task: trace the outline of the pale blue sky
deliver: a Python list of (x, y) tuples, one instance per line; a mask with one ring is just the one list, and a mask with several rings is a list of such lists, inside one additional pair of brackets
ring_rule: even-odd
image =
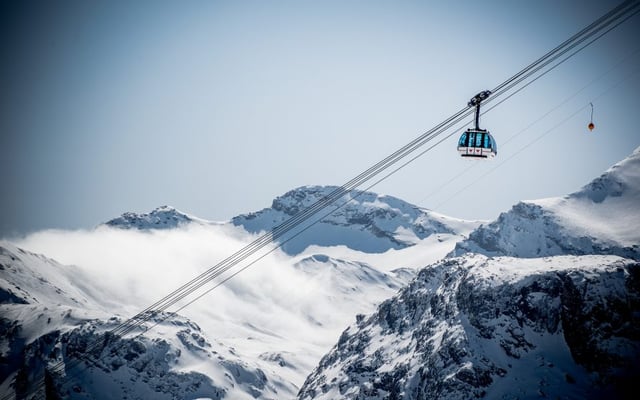
[[(491, 89), (616, 5), (618, 1), (274, 1), (115, 1), (2, 2), (0, 29), (1, 183), (0, 238), (47, 228), (89, 228), (127, 211), (143, 212), (167, 204), (209, 220), (226, 220), (238, 214), (269, 206), (272, 198), (300, 185), (342, 184), (461, 108), (477, 91)], [(473, 164), (455, 154), (456, 135), (374, 189), (451, 216), (472, 219), (491, 219), (520, 200), (562, 195), (577, 189), (640, 146), (636, 99), (640, 89), (640, 16), (635, 17), (483, 118), (482, 126), (491, 130), (500, 146), (498, 158), (470, 169), (446, 186), (442, 186)], [(550, 129), (592, 101), (595, 105), (595, 132), (585, 133), (590, 111), (586, 108), (558, 128)], [(538, 137), (543, 137), (521, 152), (517, 151)]]

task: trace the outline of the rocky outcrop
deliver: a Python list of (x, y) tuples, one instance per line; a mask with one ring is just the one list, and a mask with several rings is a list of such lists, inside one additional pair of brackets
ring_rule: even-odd
[(299, 399), (349, 398), (354, 399), (405, 399), (538, 398), (600, 398), (605, 395), (623, 396), (625, 387), (640, 376), (636, 361), (640, 356), (640, 265), (633, 261), (611, 256), (556, 257), (540, 259), (489, 258), (477, 255), (445, 260), (422, 270), (414, 281), (393, 298), (381, 304), (375, 314), (357, 317), (355, 324), (345, 330), (337, 343), (308, 378), (299, 393)]

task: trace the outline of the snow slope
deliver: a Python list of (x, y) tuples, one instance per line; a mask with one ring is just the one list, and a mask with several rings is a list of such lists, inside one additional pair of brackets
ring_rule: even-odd
[(56, 304), (68, 306), (98, 309), (103, 308), (102, 303), (96, 299), (110, 297), (89, 283), (81, 268), (63, 265), (42, 255), (26, 251), (6, 242), (0, 242), (0, 300), (0, 304), (27, 304), (31, 303), (44, 304)]
[(414, 281), (397, 295), (381, 304), (376, 312), (367, 316), (359, 315), (355, 323), (345, 330), (337, 343), (307, 379), (299, 394), (299, 399), (468, 399), (473, 398), (504, 399), (555, 398), (559, 399), (622, 398), (640, 375), (640, 282), (640, 263), (614, 256), (564, 256), (522, 259), (504, 257), (490, 258), (480, 255), (468, 255), (439, 262), (422, 270)]
[[(356, 190), (351, 190), (326, 211), (335, 210), (302, 235), (283, 244), (284, 251), (292, 255), (298, 254), (310, 245), (325, 246), (343, 245), (349, 248), (369, 253), (382, 253), (390, 249), (401, 249), (415, 245), (432, 234), (465, 234), (478, 226), (480, 222), (454, 219), (410, 204), (394, 197)], [(257, 212), (238, 216), (232, 219), (232, 223), (254, 233), (269, 231), (303, 210), (324, 198), (338, 188), (334, 186), (305, 186), (288, 192), (274, 200), (271, 207)], [(317, 218), (327, 213), (321, 212)], [(300, 229), (309, 225), (304, 223)]]
[(602, 175), (578, 191), (565, 197), (522, 202), (518, 203), (508, 212), (502, 213), (496, 221), (480, 227), (470, 234), (469, 239), (458, 244), (452, 255), (459, 255), (469, 252), (481, 253), (488, 255), (505, 255), (517, 257), (537, 257), (566, 254), (580, 255), (585, 254), (613, 254), (640, 261), (640, 148), (637, 148), (629, 157), (613, 166)]
[[(46, 369), (61, 363), (68, 378), (59, 393), (67, 393), (69, 399), (114, 398), (174, 398), (181, 393), (205, 394), (211, 398), (220, 398), (219, 394), (225, 392), (225, 386), (215, 387), (207, 376), (192, 371), (182, 372), (179, 368), (200, 342), (210, 345), (205, 339), (201, 339), (198, 326), (181, 317), (172, 316), (160, 326), (163, 331), (137, 338), (133, 335), (115, 340), (107, 345), (101, 345), (107, 337), (106, 332), (122, 322), (122, 318), (113, 316), (109, 311), (117, 304), (109, 290), (91, 282), (90, 275), (78, 267), (62, 265), (55, 261), (4, 242), (0, 244), (0, 330), (2, 337), (0, 344), (0, 394), (13, 394), (20, 398), (29, 395), (42, 396), (61, 380), (59, 374), (50, 377), (49, 388), (42, 385)], [(234, 357), (224, 365), (242, 365), (242, 361)], [(86, 363), (79, 369), (77, 354), (82, 354)], [(218, 350), (222, 355), (229, 352)], [(89, 386), (84, 382), (95, 382)], [(188, 342), (195, 342), (191, 348)]]

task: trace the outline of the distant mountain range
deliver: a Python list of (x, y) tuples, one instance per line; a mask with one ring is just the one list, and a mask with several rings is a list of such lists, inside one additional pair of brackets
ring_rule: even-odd
[[(449, 217), (415, 206), (396, 198), (363, 191), (353, 190), (318, 214), (283, 238), (285, 240), (314, 223), (313, 227), (300, 236), (287, 241), (281, 246), (285, 252), (292, 255), (299, 254), (311, 245), (326, 246), (343, 245), (355, 250), (371, 253), (382, 253), (390, 249), (402, 249), (413, 245), (433, 234), (466, 234), (480, 225), (480, 221), (466, 221)], [(267, 232), (283, 223), (300, 211), (327, 196), (338, 188), (333, 186), (306, 186), (292, 190), (273, 200), (271, 207), (255, 212), (240, 215), (231, 219), (231, 224), (241, 227), (248, 232), (257, 234)], [(159, 229), (171, 229), (190, 224), (219, 224), (194, 217), (168, 206), (162, 206), (148, 213), (139, 214), (129, 212), (107, 222), (103, 225), (123, 229), (152, 230)]]
[[(159, 314), (142, 325), (153, 329), (112, 338), (109, 332), (131, 314), (107, 282), (96, 281), (83, 265), (68, 266), (7, 241), (0, 244), (0, 394), (78, 399), (222, 399), (321, 398), (386, 399), (625, 398), (625, 391), (640, 375), (637, 363), (640, 355), (640, 155), (640, 149), (577, 192), (561, 198), (521, 202), (492, 222), (457, 220), (407, 203), (397, 198), (353, 190), (335, 205), (342, 206), (293, 239), (289, 239), (313, 221), (281, 239), (283, 251), (272, 258), (273, 273), (259, 270), (235, 278), (209, 304), (206, 297), (183, 314)], [(128, 243), (142, 237), (155, 244), (153, 232), (165, 232), (156, 246), (203, 232), (221, 232), (249, 242), (260, 232), (267, 232), (332, 191), (336, 187), (308, 186), (291, 190), (273, 201), (271, 207), (221, 223), (202, 220), (165, 205), (147, 214), (126, 213), (98, 227), (112, 235), (125, 235)]]

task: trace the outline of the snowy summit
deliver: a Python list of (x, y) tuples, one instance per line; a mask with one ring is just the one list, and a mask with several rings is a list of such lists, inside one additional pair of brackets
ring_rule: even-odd
[[(479, 222), (455, 219), (416, 206), (394, 197), (365, 191), (351, 190), (311, 221), (320, 219), (312, 229), (283, 245), (284, 251), (290, 254), (298, 254), (310, 245), (329, 246), (343, 245), (352, 249), (370, 253), (382, 253), (390, 249), (400, 249), (412, 246), (429, 236), (437, 233), (450, 234), (460, 234), (467, 233), (479, 225)], [(232, 223), (254, 233), (268, 231), (288, 220), (302, 210), (322, 200), (339, 187), (333, 186), (305, 186), (290, 191), (274, 199), (271, 207), (254, 213), (246, 214), (233, 218)]]
[(166, 205), (157, 208), (148, 213), (139, 214), (131, 212), (127, 212), (118, 217), (108, 221), (104, 225), (111, 227), (123, 229), (152, 230), (155, 229), (172, 229), (190, 223), (206, 223), (208, 222), (179, 211), (172, 207)]
[(505, 255), (517, 257), (538, 257), (569, 254), (575, 255), (594, 254), (610, 254), (640, 260), (640, 146), (629, 157), (613, 166), (600, 176), (576, 192), (561, 198), (551, 198), (517, 203), (509, 212), (501, 214), (497, 220), (476, 230), (470, 234), (469, 239), (458, 244), (453, 254), (460, 255), (470, 251), (490, 255)]

